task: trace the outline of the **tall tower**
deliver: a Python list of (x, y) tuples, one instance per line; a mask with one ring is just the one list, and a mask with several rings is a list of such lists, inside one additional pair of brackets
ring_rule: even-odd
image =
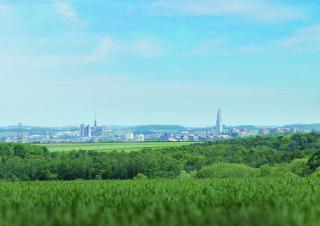
[(222, 134), (223, 132), (222, 118), (222, 114), (221, 109), (218, 109), (217, 116), (216, 126), (216, 130), (217, 134)]
[(96, 129), (97, 125), (96, 114), (95, 115), (94, 126)]
[(17, 141), (18, 143), (22, 143), (23, 142), (23, 138), (22, 127), (23, 127), (22, 123), (18, 123), (17, 137)]

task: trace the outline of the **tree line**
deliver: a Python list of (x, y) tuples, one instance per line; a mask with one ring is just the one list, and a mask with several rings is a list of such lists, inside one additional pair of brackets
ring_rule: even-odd
[(83, 179), (87, 180), (94, 179), (132, 179), (142, 175), (149, 178), (176, 178), (184, 174), (199, 171), (204, 168), (210, 166), (223, 163), (242, 164), (254, 168), (260, 168), (267, 165), (272, 166), (279, 164), (287, 164), (296, 159), (309, 159), (303, 167), (303, 172), (299, 171), (301, 176), (314, 172), (320, 164), (320, 133), (310, 133), (308, 134), (299, 134), (282, 136), (266, 137), (253, 137), (227, 140), (177, 147), (164, 148), (159, 150), (145, 149), (138, 151), (129, 152), (117, 151), (106, 152), (77, 150), (69, 152), (51, 152), (45, 147), (26, 144), (0, 143), (0, 179), (5, 180), (68, 180)]

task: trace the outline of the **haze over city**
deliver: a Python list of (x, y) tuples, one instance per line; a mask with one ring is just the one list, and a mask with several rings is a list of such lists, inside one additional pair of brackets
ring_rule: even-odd
[(0, 0), (0, 91), (1, 99), (0, 126), (15, 125), (19, 122), (29, 125), (54, 126), (78, 125), (91, 122), (96, 112), (100, 123), (106, 125), (126, 125), (167, 124), (190, 126), (201, 126), (214, 125), (217, 109), (222, 107), (224, 124), (233, 125), (245, 124), (264, 125), (282, 125), (294, 123), (320, 123), (319, 87), (320, 81), (320, 6), (318, 1), (252, 0), (210, 1), (206, 0), (156, 1), (115, 1), (40, 1)]

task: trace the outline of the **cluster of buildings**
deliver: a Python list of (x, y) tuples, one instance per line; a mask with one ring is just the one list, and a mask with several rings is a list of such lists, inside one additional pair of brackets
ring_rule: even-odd
[(78, 135), (78, 140), (81, 142), (88, 142), (109, 141), (137, 141), (141, 142), (145, 141), (145, 135), (143, 134), (134, 134), (133, 132), (127, 131), (116, 130), (108, 129), (104, 126), (98, 126), (96, 118), (95, 118), (93, 126), (83, 124), (80, 125), (80, 129)]
[(106, 128), (103, 126), (98, 126), (96, 118), (95, 117), (94, 126), (92, 127), (88, 124), (89, 125), (81, 124), (80, 126), (79, 137), (81, 142), (92, 141), (97, 141), (102, 138), (106, 136), (107, 132)]
[(178, 130), (161, 130), (161, 132), (157, 132), (157, 130), (147, 131), (136, 130), (134, 127), (111, 127), (99, 126), (96, 119), (94, 121), (93, 126), (86, 124), (82, 124), (78, 127), (61, 128), (36, 130), (31, 128), (23, 128), (20, 122), (16, 131), (17, 132), (12, 131), (13, 135), (2, 136), (0, 135), (0, 141), (10, 142), (39, 143), (79, 142), (98, 142), (105, 141), (118, 142), (122, 141), (133, 142), (158, 141), (180, 142), (183, 141), (210, 141), (256, 135), (266, 136), (271, 135), (288, 133), (307, 132), (309, 131), (300, 131), (296, 128), (285, 128), (281, 127), (275, 128), (264, 127), (262, 128), (246, 126), (228, 127), (223, 125), (221, 109), (218, 109), (216, 117), (216, 122), (214, 126), (205, 128), (182, 128)]
[[(261, 128), (258, 130), (253, 130), (241, 128), (230, 128), (229, 131), (228, 136), (229, 134), (230, 138), (243, 137), (257, 135), (263, 136), (272, 135), (276, 135), (290, 133), (296, 133), (301, 132), (296, 128)], [(302, 131), (305, 132), (311, 132), (309, 131)]]
[(261, 129), (260, 129), (258, 134), (261, 135), (280, 134), (289, 133), (297, 133), (300, 131), (296, 128), (263, 128)]
[(125, 139), (123, 140), (128, 141), (144, 142), (145, 141), (145, 137), (147, 137), (143, 134), (135, 134), (132, 132), (128, 132), (126, 133), (125, 134)]
[[(235, 138), (239, 137), (243, 137), (257, 135), (265, 136), (268, 135), (273, 135), (289, 133), (297, 133), (300, 131), (296, 128), (282, 128), (278, 127), (274, 128), (263, 128), (251, 130), (246, 128), (232, 127), (227, 131), (224, 130), (222, 122), (222, 114), (220, 108), (217, 113), (217, 119), (215, 129), (216, 127), (216, 135), (218, 135), (217, 139)], [(303, 132), (307, 132), (309, 131), (305, 131)]]

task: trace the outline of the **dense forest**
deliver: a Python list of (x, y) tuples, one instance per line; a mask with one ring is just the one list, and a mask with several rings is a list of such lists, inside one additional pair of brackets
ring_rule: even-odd
[(144, 149), (140, 151), (128, 152), (115, 151), (109, 152), (87, 151), (76, 150), (69, 152), (49, 152), (46, 147), (24, 144), (0, 143), (0, 180), (45, 180), (106, 179), (161, 178), (187, 178), (191, 177), (202, 178), (240, 177), (279, 176), (286, 175), (303, 177), (317, 174), (317, 169), (320, 164), (320, 133), (310, 133), (281, 136), (267, 137), (252, 137), (197, 144), (179, 147), (166, 148), (159, 150)]

